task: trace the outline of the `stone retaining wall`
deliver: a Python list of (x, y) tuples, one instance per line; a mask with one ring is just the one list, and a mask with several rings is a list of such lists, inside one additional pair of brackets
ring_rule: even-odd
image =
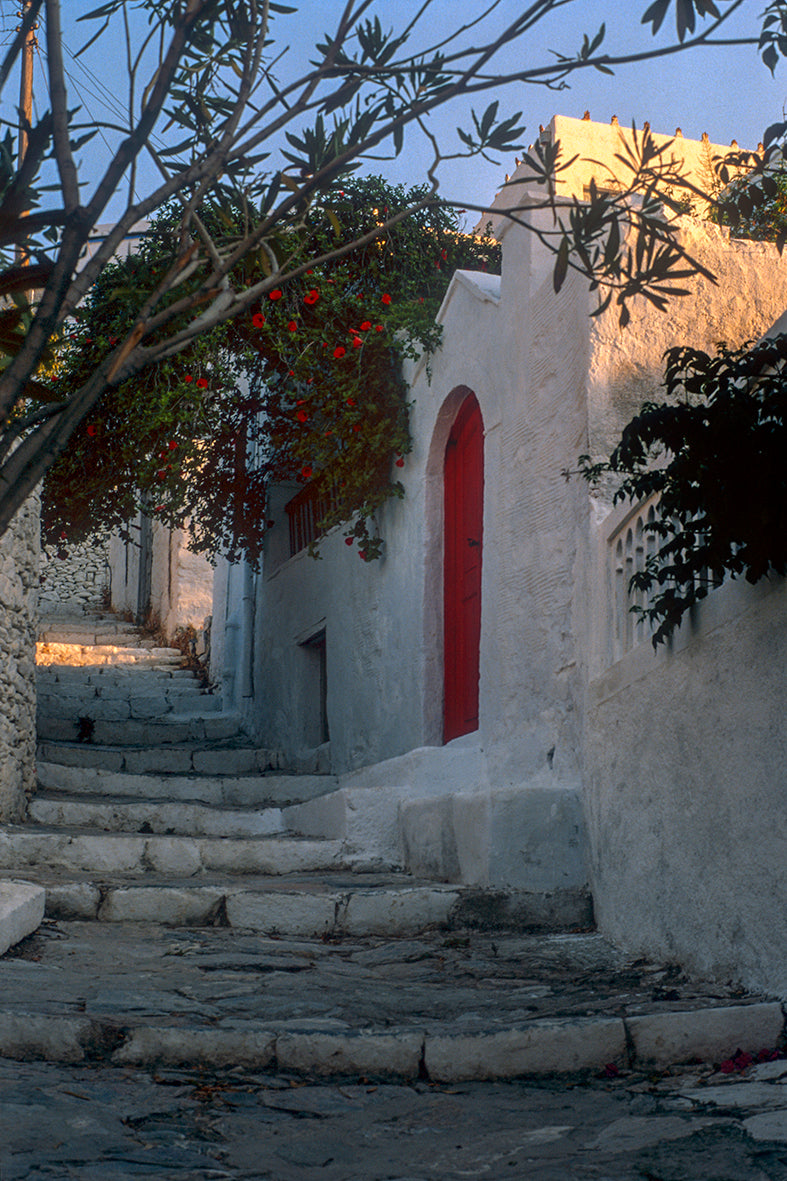
[(61, 608), (67, 608), (72, 611), (86, 611), (104, 606), (108, 590), (109, 572), (109, 536), (103, 534), (78, 545), (44, 546), (39, 600), (39, 605), (43, 614)]
[(36, 705), (35, 676), (35, 647), (37, 627), (37, 600), (39, 573), (39, 507), (37, 499), (30, 499), (20, 510), (5, 535), (0, 538), (0, 821), (8, 822), (21, 819), (27, 799), (35, 789)]

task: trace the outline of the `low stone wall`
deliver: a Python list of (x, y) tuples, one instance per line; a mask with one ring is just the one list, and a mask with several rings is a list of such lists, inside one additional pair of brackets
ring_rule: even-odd
[(36, 705), (35, 676), (35, 647), (37, 627), (37, 598), (39, 574), (39, 509), (37, 500), (31, 499), (17, 514), (10, 528), (0, 540), (0, 820), (7, 822), (21, 819), (27, 799), (33, 792), (35, 784)]
[(44, 546), (39, 598), (39, 606), (43, 614), (61, 609), (72, 611), (87, 611), (104, 606), (107, 595), (109, 578), (109, 536), (96, 537), (78, 545)]

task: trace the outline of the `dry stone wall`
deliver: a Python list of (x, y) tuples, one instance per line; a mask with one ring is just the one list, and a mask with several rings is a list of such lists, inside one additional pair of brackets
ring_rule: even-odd
[(105, 604), (108, 588), (109, 564), (109, 535), (101, 535), (77, 545), (44, 546), (39, 598), (39, 604), (42, 614), (64, 611), (77, 613), (99, 608)]
[(35, 649), (37, 626), (37, 598), (39, 575), (39, 508), (37, 500), (31, 499), (20, 509), (10, 528), (0, 540), (0, 821), (6, 822), (21, 819), (27, 799), (33, 792), (35, 781), (36, 705), (35, 684)]

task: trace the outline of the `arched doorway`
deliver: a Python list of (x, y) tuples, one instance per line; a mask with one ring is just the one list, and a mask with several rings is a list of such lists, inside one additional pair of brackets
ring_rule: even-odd
[(478, 401), (470, 393), (461, 404), (446, 445), (444, 463), (444, 530), (443, 619), (444, 687), (443, 742), (478, 729), (481, 613), (481, 583), (483, 543), (483, 423)]

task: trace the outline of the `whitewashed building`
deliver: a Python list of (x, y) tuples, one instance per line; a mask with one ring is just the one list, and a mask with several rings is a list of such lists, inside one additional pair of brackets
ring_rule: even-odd
[[(686, 216), (682, 230), (687, 247), (717, 276), (661, 313), (642, 303), (623, 332), (613, 311), (591, 319), (595, 298), (577, 278), (553, 292), (553, 258), (525, 228), (499, 219), (503, 275), (457, 272), (441, 308), (442, 350), (410, 372), (413, 449), (400, 476), (407, 494), (382, 512), (383, 560), (366, 565), (337, 531), (323, 540), (319, 562), (305, 553), (295, 487), (276, 490), (262, 574), (219, 568), (214, 599), (213, 666), (256, 739), (296, 757), (316, 748), (342, 780), (339, 793), (301, 807), (302, 831), (360, 838), (383, 858), (439, 878), (569, 896), (589, 887), (600, 927), (632, 951), (679, 959), (695, 970), (787, 991), (787, 839), (785, 835), (787, 675), (787, 598), (779, 579), (752, 588), (734, 583), (713, 593), (669, 645), (655, 652), (628, 615), (624, 585), (642, 550), (641, 521), (649, 506), (617, 509), (578, 478), (565, 479), (581, 453), (605, 454), (643, 400), (658, 394), (666, 348), (678, 342), (711, 349), (722, 339), (735, 344), (763, 335), (787, 305), (787, 264), (769, 244), (733, 240), (712, 224)], [(557, 117), (546, 132), (580, 159), (561, 178), (562, 191), (582, 196), (599, 159), (612, 161), (624, 131), (616, 127)], [(697, 171), (719, 147), (677, 138), (672, 149)]]

